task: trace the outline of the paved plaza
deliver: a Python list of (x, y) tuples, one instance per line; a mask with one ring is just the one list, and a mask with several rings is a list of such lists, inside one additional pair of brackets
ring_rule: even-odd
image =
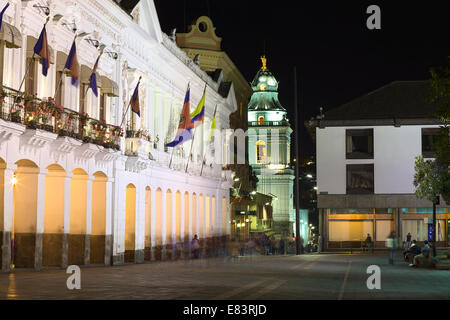
[[(329, 299), (336, 300), (359, 299), (450, 299), (450, 270), (422, 269), (411, 268), (398, 256), (395, 265), (388, 265), (387, 253), (366, 254), (358, 253), (327, 253), (302, 255), (242, 257), (235, 261), (229, 261), (221, 258), (209, 259), (156, 262), (109, 267), (81, 267), (81, 290), (67, 290), (66, 281), (70, 275), (64, 270), (46, 270), (39, 272), (17, 270), (11, 274), (5, 273), (0, 274), (0, 299), (131, 299), (232, 300), (264, 300)], [(381, 270), (381, 289), (368, 290), (366, 283), (368, 276), (366, 268), (370, 265), (378, 265)]]

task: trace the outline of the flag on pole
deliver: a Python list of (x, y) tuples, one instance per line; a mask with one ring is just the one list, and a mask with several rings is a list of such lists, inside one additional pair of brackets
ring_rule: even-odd
[(133, 113), (134, 111), (140, 118), (140, 113), (139, 94), (139, 90), (140, 78), (139, 80), (133, 94), (130, 102)]
[(65, 69), (69, 69), (71, 73), (71, 84), (77, 87), (79, 84), (80, 74), (80, 70), (77, 58), (76, 47), (76, 39), (74, 39), (68, 58), (65, 65)]
[(202, 98), (201, 99), (195, 110), (190, 114), (191, 122), (194, 123), (194, 127), (196, 127), (202, 124), (203, 124), (204, 120), (205, 112), (205, 101), (206, 85), (205, 87)]
[(49, 51), (46, 30), (45, 25), (44, 25), (39, 38), (34, 48), (34, 53), (40, 56), (41, 57), (42, 69), (42, 75), (47, 76), (49, 65)]
[(95, 96), (98, 97), (97, 83), (96, 74), (97, 69), (100, 57), (101, 57), (101, 54), (100, 54), (97, 59), (92, 70), (92, 73), (90, 77), (90, 87), (92, 90)]
[(0, 13), (0, 32), (1, 30), (3, 17), (4, 13), (9, 6), (9, 1), (5, 6)]
[(168, 147), (174, 147), (194, 138), (192, 136), (191, 129), (194, 128), (194, 124), (191, 120), (190, 113), (190, 89), (188, 85), (183, 107), (180, 117), (179, 124), (175, 139), (171, 142), (165, 145)]
[(213, 118), (211, 124), (210, 133), (208, 141), (209, 143), (212, 139), (214, 130), (216, 130), (216, 117), (217, 105), (216, 107)]

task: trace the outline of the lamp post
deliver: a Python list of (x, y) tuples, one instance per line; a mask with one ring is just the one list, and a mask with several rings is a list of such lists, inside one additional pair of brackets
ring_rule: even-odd
[(300, 160), (299, 155), (299, 135), (298, 116), (297, 93), (297, 76), (296, 67), (294, 67), (294, 106), (295, 116), (294, 114), (295, 122), (295, 160), (296, 158), (295, 165), (295, 176), (296, 202), (296, 216), (295, 214), (296, 222), (295, 224), (296, 228), (296, 238), (295, 236), (296, 244), (296, 253), (298, 256), (301, 252), (300, 247), (300, 239), (299, 235), (300, 231), (300, 221), (299, 223), (300, 215), (299, 211), (300, 207), (300, 199), (301, 199), (299, 191), (299, 166), (298, 164)]

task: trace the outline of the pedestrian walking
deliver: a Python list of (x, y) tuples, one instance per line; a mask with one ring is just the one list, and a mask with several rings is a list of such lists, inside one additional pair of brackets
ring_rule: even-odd
[(233, 238), (230, 243), (230, 257), (232, 261), (236, 261), (238, 259), (239, 253), (239, 243)]
[(398, 240), (397, 240), (395, 231), (392, 231), (386, 241), (386, 246), (390, 249), (389, 264), (394, 264), (394, 262), (395, 252), (398, 246)]
[(283, 238), (281, 238), (279, 242), (280, 251), (280, 255), (281, 254), (285, 255), (286, 254), (285, 249), (285, 239)]
[(366, 239), (366, 244), (368, 252), (370, 250), (373, 254), (373, 244), (372, 239), (369, 233), (368, 232)]
[(198, 259), (200, 256), (200, 243), (197, 234), (195, 234), (194, 237), (191, 242), (191, 246), (194, 260), (195, 259)]
[(404, 251), (405, 253), (408, 252), (409, 249), (411, 245), (411, 239), (412, 237), (409, 231), (406, 237), (406, 242), (405, 251)]

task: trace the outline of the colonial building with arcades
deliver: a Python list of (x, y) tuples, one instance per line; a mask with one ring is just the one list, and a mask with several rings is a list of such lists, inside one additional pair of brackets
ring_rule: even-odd
[[(0, 36), (0, 81), (1, 87), (0, 152), (0, 231), (2, 272), (14, 268), (30, 268), (65, 267), (69, 265), (105, 265), (181, 258), (189, 256), (189, 242), (195, 234), (199, 236), (204, 254), (211, 254), (215, 244), (229, 234), (229, 190), (233, 182), (233, 171), (223, 169), (222, 165), (209, 163), (202, 167), (215, 106), (217, 105), (217, 130), (229, 129), (229, 115), (238, 110), (233, 85), (224, 90), (220, 81), (215, 81), (195, 63), (161, 30), (153, 1), (130, 1), (119, 4), (111, 0), (48, 1), (48, 7), (43, 6), (41, 1), (10, 0), (4, 15)], [(191, 140), (173, 150), (164, 146), (175, 137), (188, 83), (190, 87), (190, 102), (192, 111), (201, 98), (206, 85), (205, 123), (197, 128), (190, 158)], [(34, 48), (47, 18), (46, 30), (49, 49), (49, 67), (47, 76), (43, 76), (41, 56), (34, 54)], [(75, 34), (76, 38), (78, 65), (80, 69), (80, 83), (78, 87), (71, 85), (71, 75), (65, 66)], [(140, 78), (139, 93), (140, 117), (126, 109)], [(103, 50), (96, 72), (98, 98), (89, 87), (93, 66), (99, 54), (99, 50)], [(0, 0), (0, 7), (4, 8), (8, 1)]]

